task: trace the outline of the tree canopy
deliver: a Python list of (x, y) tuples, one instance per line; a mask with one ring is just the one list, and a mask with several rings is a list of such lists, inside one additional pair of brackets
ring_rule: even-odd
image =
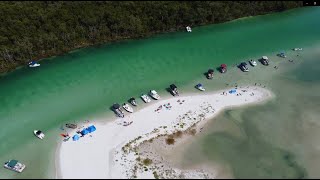
[(7, 72), (21, 65), (25, 65), (29, 61), (43, 58), (64, 53), (73, 49), (101, 43), (110, 42), (130, 38), (139, 38), (148, 36), (157, 33), (181, 30), (187, 25), (196, 26), (214, 23), (219, 23), (242, 17), (258, 15), (285, 10), (302, 6), (302, 1), (189, 1), (78, 1), (28, 1), (2, 1), (0, 4), (0, 73)]

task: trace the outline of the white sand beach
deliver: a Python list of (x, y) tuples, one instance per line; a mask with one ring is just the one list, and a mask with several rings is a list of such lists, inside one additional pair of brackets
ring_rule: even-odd
[[(215, 92), (203, 94), (195, 95), (172, 97), (158, 101), (138, 111), (131, 114), (126, 114), (125, 118), (115, 118), (113, 121), (105, 123), (91, 122), (86, 125), (94, 125), (98, 129), (89, 135), (82, 137), (77, 141), (70, 140), (66, 142), (61, 142), (57, 150), (57, 170), (57, 178), (77, 178), (81, 179), (88, 178), (154, 178), (154, 170), (149, 169), (139, 170), (140, 162), (136, 159), (140, 157), (136, 147), (143, 142), (151, 139), (160, 135), (171, 134), (177, 131), (184, 131), (200, 121), (202, 125), (209, 119), (215, 116), (222, 110), (226, 108), (240, 106), (254, 103), (258, 103), (270, 98), (274, 95), (267, 89), (255, 86), (249, 86), (245, 87), (238, 87), (236, 93), (230, 95), (231, 88)], [(171, 178), (177, 178), (181, 177), (190, 178), (215, 178), (214, 173), (191, 171), (186, 172), (181, 176), (182, 171), (178, 169), (173, 169), (160, 177)], [(123, 126), (123, 122), (132, 122), (130, 126)], [(163, 105), (170, 103), (170, 108), (163, 107)], [(162, 105), (162, 109), (158, 111), (154, 111), (159, 108)], [(69, 133), (72, 137), (76, 132)]]

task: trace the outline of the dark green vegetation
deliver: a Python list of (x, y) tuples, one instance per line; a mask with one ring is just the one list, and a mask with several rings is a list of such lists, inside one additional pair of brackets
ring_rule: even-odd
[(146, 2), (132, 2), (128, 1), (122, 2), (111, 1), (99, 2), (64, 2), (0, 2), (0, 73), (6, 72), (26, 63), (31, 59), (39, 59), (64, 53), (74, 49), (91, 45), (130, 38), (137, 38), (149, 36), (156, 33), (181, 30), (187, 25), (195, 26), (213, 23), (219, 23), (242, 17), (258, 15), (274, 12), (279, 12), (284, 10), (302, 6), (302, 2), (282, 1), (275, 2), (259, 1), (255, 2), (251, 1), (247, 2), (243, 1), (239, 2), (208, 2), (204, 1), (184, 2), (178, 2), (174, 1), (170, 2), (154, 2), (150, 1)]

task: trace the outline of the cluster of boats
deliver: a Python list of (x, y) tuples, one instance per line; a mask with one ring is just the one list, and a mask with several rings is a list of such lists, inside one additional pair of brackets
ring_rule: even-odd
[[(241, 62), (238, 66), (243, 72), (247, 72), (249, 71), (248, 64), (245, 62)], [(259, 60), (263, 65), (268, 66), (269, 64), (269, 60), (267, 56), (262, 56), (261, 60), (260, 58)], [(251, 59), (250, 61), (249, 59), (249, 64), (253, 67), (257, 66), (257, 62), (255, 60)]]
[[(154, 90), (150, 90), (148, 94), (143, 94), (140, 96), (142, 100), (146, 103), (152, 102), (150, 97), (151, 97), (156, 100), (159, 100), (161, 98), (159, 94)], [(122, 118), (124, 117), (124, 113), (121, 108), (121, 107), (118, 103), (114, 103), (112, 107), (112, 109), (115, 113), (117, 116)], [(130, 113), (133, 113), (133, 109), (129, 104), (125, 103), (123, 103), (122, 106), (123, 109)], [(129, 100), (130, 104), (134, 106), (136, 106), (138, 105), (136, 99), (133, 97), (132, 96)]]

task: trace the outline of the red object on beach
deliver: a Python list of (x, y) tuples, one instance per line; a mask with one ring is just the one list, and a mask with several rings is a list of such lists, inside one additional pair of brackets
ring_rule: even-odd
[(63, 137), (67, 137), (68, 135), (63, 134), (59, 134)]

